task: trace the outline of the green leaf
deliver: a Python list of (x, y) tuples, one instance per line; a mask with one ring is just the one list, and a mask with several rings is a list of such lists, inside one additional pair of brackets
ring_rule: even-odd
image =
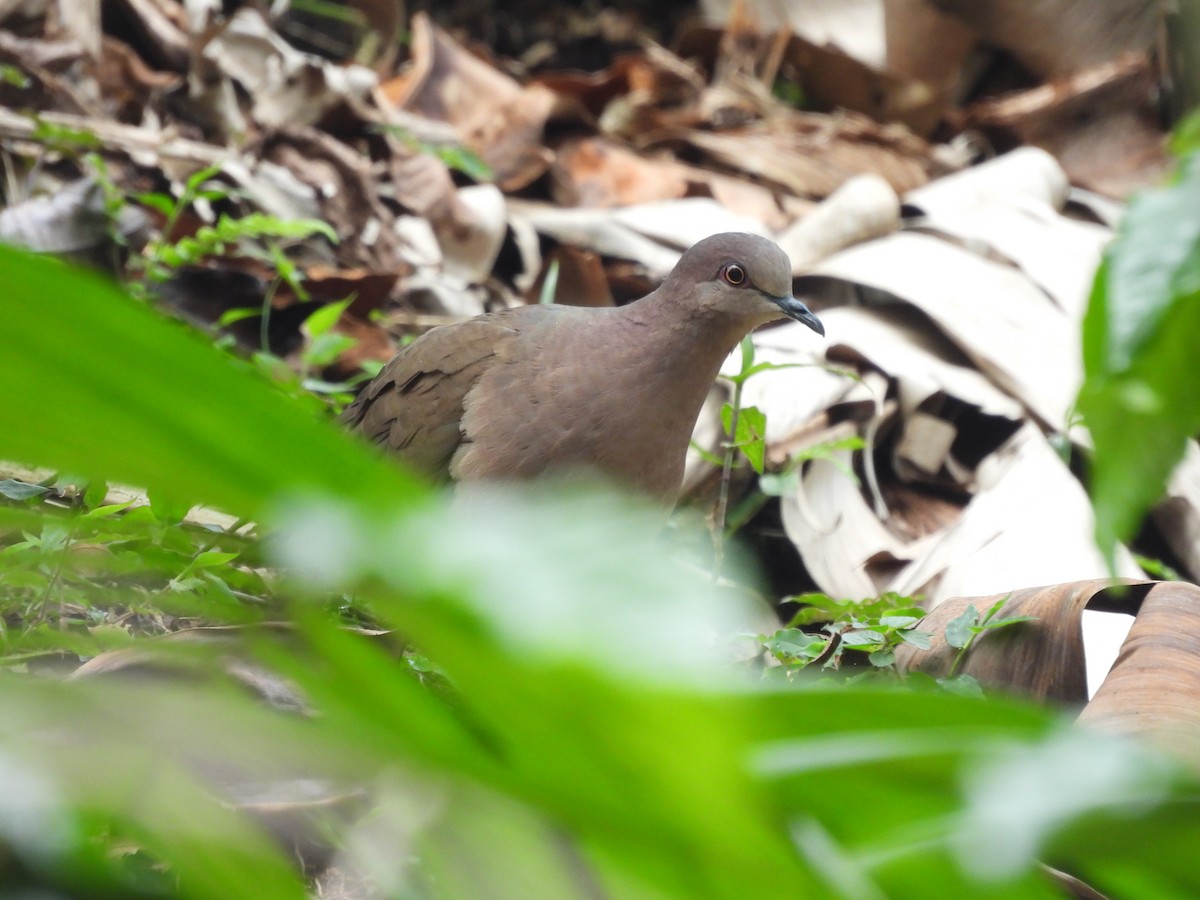
[[(319, 369), (331, 364), (344, 352), (356, 346), (358, 340), (342, 333), (326, 333), (318, 336), (305, 351), (303, 355), (304, 362), (309, 366)], [(339, 385), (340, 390), (345, 387)]]
[(905, 642), (923, 650), (929, 650), (931, 647), (931, 641), (932, 635), (928, 632), (915, 629), (910, 629), (897, 632), (901, 639)]
[(1184, 160), (1178, 180), (1166, 186), (1143, 192), (1132, 200), (1095, 279), (1084, 323), (1085, 380), (1076, 404), (1094, 440), (1090, 489), (1096, 513), (1096, 541), (1111, 563), (1116, 542), (1129, 540), (1139, 527), (1146, 510), (1160, 496), (1171, 471), (1182, 456), (1187, 438), (1200, 431), (1200, 378), (1195, 377), (1193, 334), (1200, 333), (1200, 154)]
[(690, 441), (690, 449), (699, 456), (703, 460), (711, 465), (718, 467), (722, 466), (723, 462), (722, 458), (699, 445), (695, 440)]
[(966, 646), (972, 639), (975, 633), (975, 627), (978, 621), (978, 612), (974, 606), (969, 605), (961, 614), (947, 624), (945, 631), (945, 637), (947, 644), (953, 648), (960, 649)]
[(1173, 154), (1181, 157), (1194, 154), (1200, 150), (1200, 112), (1193, 110), (1180, 121), (1175, 127), (1170, 140), (1170, 149)]
[(158, 490), (152, 490), (149, 494), (150, 508), (158, 522), (174, 524), (182, 521), (187, 515), (193, 504), (186, 501), (180, 501), (171, 496), (170, 492)]
[(237, 558), (241, 554), (238, 552), (225, 552), (213, 550), (209, 550), (201, 553), (195, 557), (191, 564), (192, 568), (200, 569), (223, 566)]
[(188, 177), (185, 182), (185, 188), (187, 195), (191, 196), (196, 194), (206, 182), (220, 174), (223, 168), (222, 164), (216, 164), (198, 170)]
[(994, 619), (990, 619), (980, 627), (980, 631), (998, 629), (1025, 622), (1029, 622), (1038, 621), (1038, 617), (1029, 615), (1020, 615)]
[(782, 629), (774, 634), (762, 640), (763, 646), (776, 657), (787, 660), (811, 660), (820, 656), (828, 645), (828, 638), (804, 632), (797, 629)]
[(937, 680), (938, 685), (947, 692), (958, 696), (980, 698), (985, 696), (981, 685), (977, 679), (967, 674), (959, 674), (952, 677)]
[(735, 441), (746, 457), (757, 474), (763, 474), (765, 463), (765, 450), (766, 416), (761, 410), (753, 406), (741, 408)]
[[(766, 418), (764, 413), (756, 407), (750, 406), (740, 408), (737, 418), (736, 432), (733, 436), (732, 444), (741, 450), (756, 472), (762, 475), (765, 461), (765, 440)], [(722, 406), (722, 421), (725, 434), (730, 434), (734, 427), (733, 418), (734, 410), (732, 404), (727, 403)]]
[[(395, 464), (379, 459), (328, 423), (319, 421), (263, 382), (248, 366), (230, 360), (205, 339), (126, 296), (98, 276), (0, 246), (0, 280), (5, 286), (5, 327), (0, 330), (0, 389), (6, 398), (5, 419), (21, 426), (0, 428), (0, 458), (29, 461), (111, 478), (194, 500), (202, 499), (252, 519), (261, 516), (274, 498), (307, 486), (358, 497), (421, 496), (414, 482), (405, 479)], [(123, 347), (122, 360), (138, 359), (137, 369), (115, 362), (110, 347)], [(239, 423), (254, 423), (251, 433), (233, 437)], [(46, 409), (71, 409), (72, 416), (46, 416)], [(27, 390), (32, 381), (40, 386), (37, 392)]]
[(98, 506), (90, 509), (80, 517), (85, 520), (96, 520), (110, 518), (118, 513), (123, 512), (138, 502), (135, 498), (127, 501), (117, 503)]
[(229, 309), (222, 313), (217, 322), (218, 328), (224, 328), (243, 320), (261, 316), (263, 312), (262, 308), (254, 307), (237, 308)]
[(841, 637), (843, 642), (846, 646), (858, 649), (870, 646), (880, 646), (883, 642), (883, 638), (879, 633), (871, 631), (849, 631), (842, 634)]
[(26, 74), (19, 68), (7, 63), (0, 63), (0, 82), (7, 85), (18, 89), (23, 90), (31, 86), (32, 82)]
[(87, 484), (83, 494), (83, 503), (86, 508), (92, 509), (103, 503), (108, 494), (108, 486), (106, 482), (100, 479), (92, 479)]
[(784, 472), (778, 473), (763, 473), (759, 479), (759, 489), (768, 496), (780, 497), (793, 495), (799, 490), (801, 482), (799, 471), (791, 468)]
[(895, 652), (890, 647), (872, 652), (868, 655), (868, 659), (871, 664), (876, 667), (883, 668), (893, 666), (895, 662)]
[(544, 305), (553, 304), (557, 295), (557, 289), (560, 267), (558, 259), (554, 259), (548, 268), (539, 295), (538, 303)]
[(48, 492), (49, 488), (39, 484), (26, 483), (12, 479), (2, 479), (0, 483), (0, 495), (11, 500), (23, 501), (39, 497)]
[(311, 337), (316, 338), (330, 333), (354, 298), (349, 297), (340, 301), (328, 303), (317, 309), (306, 318), (304, 326)]
[(169, 216), (175, 211), (175, 203), (174, 199), (164, 194), (155, 192), (156, 193), (139, 193), (133, 195), (133, 200), (143, 205), (152, 208), (165, 216)]

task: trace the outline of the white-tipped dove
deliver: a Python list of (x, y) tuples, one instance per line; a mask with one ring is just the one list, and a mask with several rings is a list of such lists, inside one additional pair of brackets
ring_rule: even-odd
[(673, 503), (681, 484), (687, 448), (699, 412), (724, 359), (750, 329), (787, 316), (824, 335), (822, 323), (791, 292), (791, 266), (785, 253), (771, 241), (751, 234), (728, 233), (704, 239), (687, 251), (660, 287), (638, 301), (614, 309), (540, 305), (515, 308), (432, 329), (399, 352), (344, 413), (342, 420), (394, 453), (414, 469), (436, 479), (529, 479), (551, 471), (589, 469)]

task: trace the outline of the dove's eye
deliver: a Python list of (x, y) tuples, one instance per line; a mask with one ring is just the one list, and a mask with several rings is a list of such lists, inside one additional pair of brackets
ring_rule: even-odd
[(745, 269), (736, 263), (732, 263), (725, 266), (722, 270), (722, 278), (729, 284), (736, 287), (741, 286), (746, 282), (747, 277)]

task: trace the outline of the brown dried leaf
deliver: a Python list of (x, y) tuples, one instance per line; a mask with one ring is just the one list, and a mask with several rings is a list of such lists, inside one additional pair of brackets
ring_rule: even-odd
[(1106, 62), (1126, 51), (1146, 52), (1154, 45), (1161, 16), (1159, 4), (1145, 0), (1110, 0), (1101, 4), (1084, 0), (1041, 0), (1033, 4), (1026, 0), (933, 0), (936, 6), (966, 23), (989, 44), (1007, 50), (1029, 70), (1039, 77), (1057, 77)]
[(560, 244), (548, 257), (542, 273), (526, 295), (529, 302), (538, 302), (541, 298), (546, 277), (552, 266), (557, 265), (556, 290), (551, 302), (567, 305), (594, 307), (613, 306), (614, 301), (600, 255), (565, 244)]
[(110, 110), (114, 118), (131, 123), (141, 121), (147, 106), (155, 94), (173, 88), (182, 81), (179, 75), (156, 70), (149, 67), (131, 47), (123, 42), (106, 35), (103, 39), (103, 53), (95, 60), (94, 75), (106, 109)]
[(566, 143), (558, 149), (551, 171), (553, 200), (565, 206), (610, 208), (660, 200), (677, 199), (687, 195), (688, 185), (684, 167), (669, 157), (648, 158), (602, 138), (587, 138)]
[(322, 267), (314, 267), (305, 272), (304, 286), (314, 301), (325, 303), (339, 301), (349, 297), (353, 299), (334, 327), (335, 331), (355, 339), (356, 344), (342, 353), (330, 368), (336, 376), (345, 377), (359, 371), (362, 363), (371, 360), (385, 362), (395, 353), (396, 348), (385, 329), (372, 320), (371, 314), (382, 309), (391, 297), (399, 278), (398, 272), (371, 272), (363, 270), (332, 270)]
[(898, 194), (923, 184), (944, 168), (935, 159), (930, 146), (902, 126), (881, 126), (855, 114), (832, 116), (804, 113), (786, 113), (744, 128), (722, 132), (694, 130), (673, 135), (732, 170), (754, 176), (803, 197), (825, 198), (853, 175), (871, 173), (882, 176)]
[(570, 71), (549, 72), (538, 75), (531, 81), (554, 91), (560, 99), (573, 101), (594, 119), (603, 120), (610, 104), (619, 98), (622, 102), (665, 109), (695, 102), (705, 88), (703, 77), (693, 65), (657, 45), (650, 45), (643, 53), (619, 55), (605, 71), (594, 73)]
[[(1097, 579), (1027, 589), (983, 597), (952, 597), (937, 605), (920, 623), (921, 630), (932, 633), (932, 649), (920, 650), (906, 643), (897, 650), (896, 663), (904, 671), (921, 671), (938, 678), (948, 675), (958, 650), (945, 642), (945, 627), (972, 606), (981, 618), (997, 601), (1005, 600), (995, 619), (1017, 616), (1035, 616), (1037, 621), (1020, 623), (981, 634), (971, 646), (959, 671), (977, 678), (985, 687), (1061, 704), (1084, 704), (1087, 700), (1087, 682), (1081, 621), (1084, 609), (1095, 605), (1111, 608), (1112, 599), (1102, 596), (1111, 588), (1111, 581)], [(1149, 588), (1148, 583), (1127, 582), (1139, 594)]]
[(1158, 107), (1160, 84), (1146, 57), (1131, 54), (1023, 92), (974, 104), (966, 110), (966, 124), (982, 129), (1005, 132), (1021, 142), (1038, 146), (1054, 154), (1073, 183), (1112, 197), (1123, 197), (1136, 188), (1159, 182), (1169, 163)]
[(541, 143), (543, 129), (556, 101), (553, 92), (540, 85), (522, 86), (492, 66), (467, 52), (444, 32), (432, 25), (427, 15), (419, 12), (412, 20), (412, 67), (405, 73), (382, 85), (382, 93), (395, 105), (429, 118), (452, 123), (463, 142), (489, 166), (497, 183), (505, 192), (522, 188), (543, 174), (553, 156)]
[[(967, 66), (968, 57), (977, 39), (974, 31), (957, 19), (940, 11), (930, 0), (883, 0), (888, 69), (898, 74), (917, 79), (931, 85), (948, 100), (955, 95), (960, 82), (970, 70)], [(934, 46), (938, 52), (930, 52)]]
[(309, 127), (285, 127), (276, 131), (264, 144), (261, 156), (289, 169), (298, 180), (310, 186), (322, 202), (322, 218), (334, 228), (340, 239), (336, 252), (339, 263), (349, 268), (362, 268), (373, 271), (401, 270), (406, 267), (401, 246), (394, 229), (395, 216), (381, 200), (369, 162), (363, 155), (324, 132)]
[(1078, 722), (1108, 731), (1148, 738), (1196, 765), (1200, 765), (1200, 747), (1196, 740), (1200, 727), (1200, 586), (1179, 582), (1161, 582), (1150, 586), (1115, 665), (1087, 707), (1080, 714)]
[(193, 54), (193, 49), (183, 4), (162, 0), (117, 0), (114, 4), (131, 25), (131, 31), (138, 39), (134, 49), (151, 64), (179, 73), (186, 72)]
[(876, 69), (832, 45), (817, 43), (786, 31), (768, 32), (744, 18), (734, 17), (724, 30), (698, 26), (684, 33), (679, 44), (680, 55), (705, 59), (716, 73), (715, 84), (745, 93), (749, 82), (757, 83), (758, 102), (764, 109), (776, 105), (768, 99), (774, 85), (780, 81), (802, 92), (805, 108), (825, 111), (850, 110), (880, 122), (900, 122), (920, 134), (928, 134), (937, 123), (944, 105), (943, 98), (922, 81)]

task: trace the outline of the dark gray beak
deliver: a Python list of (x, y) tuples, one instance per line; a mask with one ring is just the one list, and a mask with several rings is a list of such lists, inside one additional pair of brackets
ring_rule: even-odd
[(816, 316), (807, 307), (803, 302), (791, 296), (771, 298), (785, 315), (808, 326), (820, 335), (825, 336), (824, 326)]

